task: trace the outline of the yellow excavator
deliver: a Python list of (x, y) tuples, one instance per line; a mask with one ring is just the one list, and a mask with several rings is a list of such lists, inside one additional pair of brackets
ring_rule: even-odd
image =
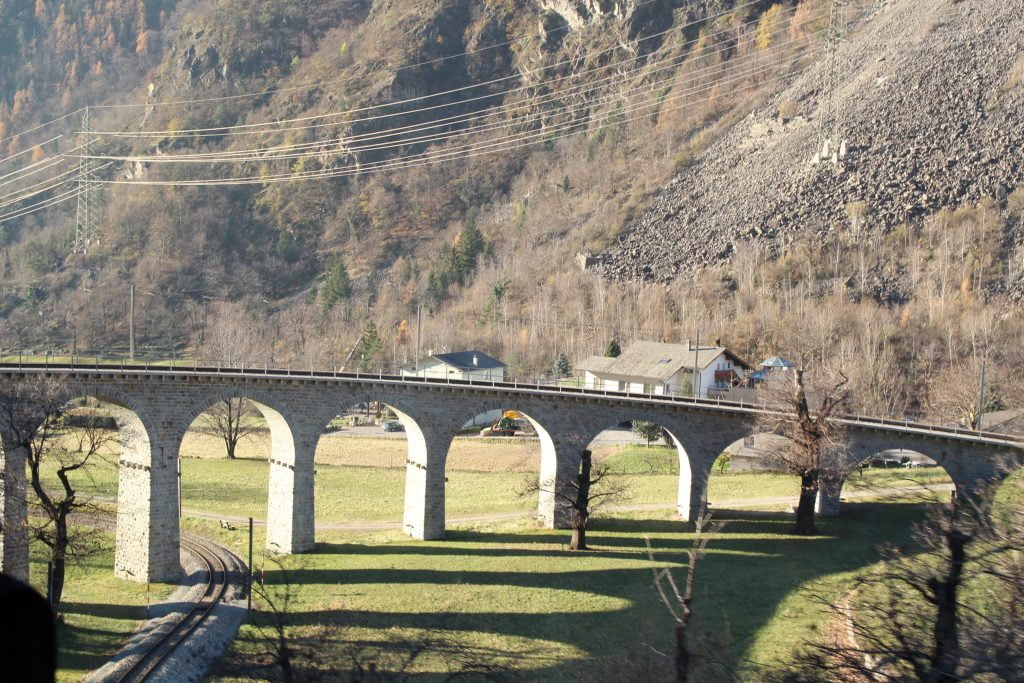
[(502, 412), (502, 416), (491, 425), (481, 430), (480, 436), (514, 436), (517, 430), (522, 431), (522, 423), (526, 421), (525, 416), (520, 412), (513, 410), (507, 410)]

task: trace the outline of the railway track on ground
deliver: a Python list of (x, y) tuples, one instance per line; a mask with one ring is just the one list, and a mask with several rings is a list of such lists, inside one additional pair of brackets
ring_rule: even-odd
[(196, 556), (204, 568), (206, 580), (203, 595), (168, 624), (161, 624), (160, 628), (165, 629), (149, 643), (145, 651), (138, 654), (109, 681), (138, 683), (143, 681), (156, 680), (153, 675), (206, 620), (217, 604), (223, 600), (234, 577), (245, 574), (244, 566), (237, 557), (217, 544), (193, 535), (182, 534), (181, 541), (182, 547)]

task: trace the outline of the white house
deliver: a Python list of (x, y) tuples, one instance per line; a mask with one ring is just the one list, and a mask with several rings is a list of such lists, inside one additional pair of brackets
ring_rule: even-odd
[(402, 377), (447, 378), (465, 380), (488, 381), (504, 381), (505, 364), (481, 351), (471, 350), (451, 353), (434, 354), (418, 360), (415, 364), (402, 366)]
[(698, 397), (707, 397), (709, 389), (723, 389), (738, 384), (742, 379), (741, 374), (750, 368), (748, 364), (726, 348), (717, 345), (695, 347), (690, 344), (671, 344), (643, 341), (633, 343), (617, 357), (592, 356), (578, 365), (577, 370), (583, 372), (585, 385), (590, 388), (658, 395), (694, 395), (694, 385)]

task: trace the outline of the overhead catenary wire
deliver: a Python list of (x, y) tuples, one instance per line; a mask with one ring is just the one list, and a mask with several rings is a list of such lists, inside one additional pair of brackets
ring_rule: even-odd
[[(318, 153), (326, 153), (325, 146), (344, 143), (345, 147), (337, 151), (355, 151), (354, 142), (395, 137), (404, 132), (418, 132), (448, 126), (460, 122), (484, 117), (488, 114), (500, 112), (506, 114), (524, 109), (531, 109), (548, 102), (573, 97), (585, 96), (602, 89), (604, 83), (621, 80), (641, 71), (646, 78), (676, 68), (692, 56), (684, 54), (644, 64), (627, 71), (615, 73), (592, 82), (574, 86), (563, 91), (548, 93), (510, 104), (501, 104), (484, 109), (425, 122), (354, 135), (307, 142), (239, 150), (165, 155), (98, 155), (93, 158), (126, 161), (141, 161), (153, 163), (179, 163), (185, 160), (211, 159), (218, 161), (239, 160), (265, 161), (277, 158), (296, 158), (271, 156), (272, 152), (314, 150)], [(703, 73), (714, 72), (729, 67), (718, 62), (687, 73), (686, 77), (692, 80)], [(548, 116), (594, 105), (591, 100), (580, 105), (570, 104), (557, 109), (539, 113)], [(462, 135), (477, 130), (507, 125), (501, 122), (480, 124), (456, 131)], [(395, 143), (401, 145), (431, 141), (430, 136), (418, 138), (402, 138)], [(634, 86), (634, 90), (661, 86), (673, 80), (667, 78), (656, 83)], [(776, 50), (788, 45), (800, 46), (802, 39), (793, 39), (776, 45)], [(703, 54), (702, 58), (713, 56), (730, 49), (731, 45), (711, 53)], [(623, 93), (610, 93), (605, 97), (617, 97)], [(668, 64), (652, 70), (651, 65)], [(361, 149), (374, 149), (377, 147), (364, 147)]]
[[(561, 66), (571, 66), (575, 60), (565, 60), (551, 64), (522, 71), (506, 76), (447, 90), (385, 103), (361, 107), (339, 112), (332, 112), (267, 122), (178, 130), (148, 131), (91, 131), (96, 135), (107, 137), (193, 137), (197, 134), (209, 133), (218, 136), (229, 134), (223, 131), (234, 131), (258, 128), (269, 128), (268, 132), (273, 132), (282, 124), (295, 123), (327, 118), (339, 117), (436, 98), (517, 79), (529, 74), (546, 71)], [(732, 14), (738, 9), (756, 4), (760, 0), (751, 0), (744, 4), (716, 14), (640, 38), (635, 42), (640, 43)], [(598, 52), (593, 56), (599, 56), (620, 49), (619, 45)], [(478, 97), (483, 98), (496, 97), (502, 93), (495, 93)], [(439, 106), (452, 106), (451, 102)], [(413, 112), (404, 112), (399, 115), (407, 115)], [(578, 73), (565, 77), (577, 77)], [(735, 30), (734, 26), (727, 30)]]

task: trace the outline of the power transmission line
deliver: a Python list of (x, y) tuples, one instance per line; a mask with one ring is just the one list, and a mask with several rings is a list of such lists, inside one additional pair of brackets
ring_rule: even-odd
[[(193, 137), (197, 135), (206, 134), (219, 137), (223, 135), (256, 128), (268, 128), (259, 132), (277, 132), (275, 126), (327, 118), (347, 117), (353, 114), (422, 101), (521, 78), (526, 75), (545, 72), (563, 66), (572, 66), (575, 60), (564, 60), (555, 63), (519, 72), (512, 75), (429, 94), (381, 104), (355, 108), (347, 111), (333, 112), (268, 122), (215, 127), (178, 130), (148, 131), (97, 131), (97, 135), (107, 137)], [(640, 38), (635, 42), (640, 43), (733, 14), (739, 8), (757, 4), (757, 0), (753, 0), (738, 7)], [(617, 45), (598, 52), (593, 56), (598, 57), (621, 48)], [(572, 74), (547, 81), (549, 83), (578, 76), (587, 71)], [(503, 94), (495, 93), (461, 101), (465, 103), (477, 99), (486, 99)], [(383, 116), (404, 116), (414, 112), (407, 111)], [(432, 108), (453, 106), (453, 102), (429, 107)], [(352, 123), (372, 119), (355, 119), (343, 123)], [(721, 32), (736, 30), (734, 26)], [(597, 69), (607, 68), (603, 66)]]
[(13, 159), (33, 151), (36, 147), (40, 148), (63, 137), (63, 135), (58, 135), (36, 145), (30, 146), (23, 150), (0, 160), (0, 164), (5, 163)]
[[(207, 179), (162, 181), (152, 180), (137, 181), (127, 180), (96, 181), (105, 184), (153, 185), (164, 186), (193, 186), (267, 184), (275, 182), (291, 182), (302, 180), (360, 175), (372, 172), (394, 170), (425, 165), (458, 158), (463, 159), (504, 151), (509, 151), (538, 144), (543, 144), (586, 132), (588, 129), (576, 121), (528, 134), (510, 135), (485, 144), (441, 152), (431, 156), (415, 155), (386, 160), (344, 169), (325, 169), (307, 172)], [(766, 68), (760, 67), (733, 77), (711, 83), (706, 86), (665, 98), (657, 97), (637, 105), (606, 113), (596, 121), (604, 123), (621, 114), (662, 106), (666, 102), (674, 101), (697, 93), (710, 91), (723, 83), (759, 76)], [(801, 70), (757, 83), (751, 86), (739, 89), (732, 94), (742, 92), (794, 76)], [(673, 112), (717, 97), (713, 96), (702, 100), (691, 101), (675, 107), (662, 108), (662, 113)], [(650, 112), (623, 119), (619, 122), (624, 124), (650, 116)]]
[(820, 114), (819, 123), (818, 150), (813, 158), (815, 162), (831, 159), (834, 164), (846, 156), (847, 141), (841, 138), (842, 112), (842, 105), (838, 100), (838, 91), (840, 87), (840, 79), (838, 67), (838, 49), (840, 44), (846, 40), (847, 32), (845, 9), (849, 0), (832, 0), (830, 7), (829, 25), (826, 34), (826, 49), (827, 53), (825, 83), (823, 96), (825, 100), (825, 110)]
[[(624, 99), (628, 96), (650, 94), (663, 89), (664, 80), (623, 90), (603, 93), (595, 99), (588, 99), (584, 105), (568, 104), (552, 109), (536, 110), (544, 102), (576, 95), (583, 96), (602, 90), (602, 85), (592, 85), (576, 92), (550, 94), (509, 106), (497, 107), (491, 110), (504, 113), (526, 110), (530, 115), (496, 121), (475, 123), (465, 128), (415, 137), (399, 137), (405, 127), (353, 136), (349, 138), (342, 137), (304, 143), (230, 151), (167, 155), (104, 155), (91, 157), (103, 160), (141, 162), (157, 164), (178, 163), (236, 163), (249, 161), (260, 162), (299, 158), (334, 152), (350, 155), (357, 152), (401, 148), (409, 145), (443, 141), (472, 134), (506, 128), (512, 125), (523, 125), (562, 114), (578, 111), (583, 106), (591, 109), (599, 105)], [(755, 65), (755, 69), (777, 65), (797, 52), (801, 41), (793, 40), (790, 47), (768, 62)], [(715, 65), (687, 74), (689, 80), (697, 81), (702, 72), (720, 70), (722, 65)], [(396, 141), (356, 146), (352, 143), (397, 137)], [(448, 123), (426, 123), (415, 126), (423, 130), (445, 127)], [(679, 65), (674, 63), (652, 73), (666, 71)], [(621, 80), (620, 74), (602, 80)], [(336, 151), (325, 148), (336, 144)], [(723, 79), (711, 83), (722, 84)], [(669, 100), (667, 92), (662, 99)]]
[[(156, 107), (187, 105), (257, 97), (299, 90), (311, 89), (335, 84), (351, 82), (359, 78), (355, 76), (345, 78), (293, 86), (256, 92), (176, 101), (96, 105), (92, 108), (103, 109)], [(472, 55), (515, 44), (518, 40), (509, 40), (482, 47), (394, 68), (396, 73)], [(572, 27), (568, 24), (548, 31), (549, 34), (568, 30)], [(635, 7), (643, 6), (660, 0), (643, 0), (633, 3)], [(732, 11), (756, 4), (761, 0), (752, 0), (731, 10)], [(643, 38), (643, 40), (662, 35), (666, 32)], [(721, 16), (727, 13), (707, 17), (707, 20)]]
[(84, 137), (83, 148), (83, 156), (79, 161), (79, 173), (77, 178), (78, 188), (76, 216), (76, 229), (72, 253), (86, 254), (89, 248), (97, 238), (96, 229), (96, 220), (94, 214), (94, 187), (93, 160), (89, 158), (91, 150), (92, 134), (90, 130), (90, 110), (86, 106), (82, 118), (82, 128)]
[[(329, 153), (325, 146), (338, 145), (337, 152), (346, 153), (369, 149), (385, 149), (415, 143), (429, 142), (452, 136), (465, 135), (478, 130), (487, 130), (508, 125), (511, 121), (476, 124), (456, 131), (409, 138), (398, 138), (402, 132), (420, 132), (445, 127), (496, 112), (507, 114), (521, 110), (529, 111), (549, 102), (572, 97), (584, 97), (601, 90), (603, 84), (620, 81), (643, 71), (647, 78), (675, 69), (692, 56), (684, 54), (651, 62), (586, 83), (511, 104), (500, 104), (472, 112), (394, 128), (316, 141), (241, 150), (167, 155), (133, 155), (119, 156), (107, 155), (94, 158), (123, 161), (142, 161), (152, 163), (179, 163), (185, 160), (203, 161), (209, 159), (211, 164), (227, 161), (265, 161)], [(592, 107), (596, 102), (589, 100), (582, 105), (568, 104), (559, 108), (531, 113), (527, 120), (575, 111), (582, 106)], [(603, 99), (624, 97), (629, 94), (646, 90), (653, 91), (669, 79), (636, 87), (631, 90), (602, 94)], [(722, 64), (713, 64), (688, 73), (687, 80), (695, 80), (701, 73), (722, 70)], [(395, 143), (386, 145), (355, 147), (353, 143), (398, 137)], [(308, 150), (310, 154), (299, 154), (291, 156), (271, 156), (271, 153)], [(733, 48), (731, 44), (714, 52), (706, 52), (700, 56), (705, 59)], [(801, 39), (794, 39), (778, 44), (776, 50), (786, 45), (800, 45)], [(367, 119), (387, 118), (391, 114)]]

